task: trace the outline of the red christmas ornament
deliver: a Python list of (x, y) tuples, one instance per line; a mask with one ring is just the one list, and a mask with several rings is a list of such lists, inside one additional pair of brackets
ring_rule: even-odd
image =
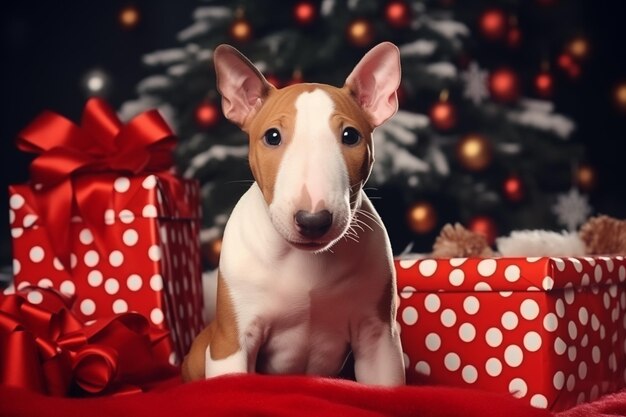
[(410, 9), (408, 5), (405, 1), (399, 0), (395, 0), (389, 2), (385, 8), (385, 18), (388, 23), (393, 27), (399, 28), (403, 28), (408, 26), (410, 22)]
[(557, 62), (559, 67), (565, 70), (568, 70), (573, 64), (574, 66), (574, 61), (572, 57), (567, 53), (562, 53), (558, 58)]
[(493, 41), (502, 40), (507, 32), (507, 18), (505, 13), (499, 9), (488, 9), (479, 17), (479, 28), (482, 35), (487, 39)]
[(535, 89), (538, 95), (542, 97), (547, 97), (551, 96), (553, 92), (554, 82), (553, 76), (547, 71), (542, 71), (536, 75), (534, 79), (534, 83)]
[(455, 126), (457, 121), (456, 108), (447, 100), (448, 96), (447, 90), (441, 93), (440, 100), (433, 105), (429, 111), (429, 115), (433, 125), (437, 129), (441, 131), (447, 131), (451, 129)]
[(506, 68), (502, 68), (491, 72), (489, 79), (489, 88), (493, 98), (499, 101), (508, 103), (516, 101), (519, 96), (519, 80), (517, 74), (511, 70)]
[(579, 78), (581, 74), (582, 71), (580, 65), (576, 63), (569, 68), (567, 72), (570, 77), (570, 78), (575, 79)]
[(316, 20), (318, 12), (316, 6), (312, 2), (308, 1), (303, 1), (297, 4), (296, 4), (293, 10), (294, 17), (297, 23), (301, 25), (306, 26), (312, 24)]
[(520, 177), (516, 175), (512, 175), (504, 181), (502, 186), (504, 195), (506, 199), (512, 202), (517, 203), (521, 201), (525, 196), (525, 188), (523, 183)]
[(570, 78), (575, 79), (579, 77), (581, 73), (581, 68), (578, 62), (576, 62), (570, 53), (564, 52), (558, 57), (557, 62), (558, 66), (567, 73)]
[(197, 106), (195, 110), (195, 120), (198, 126), (202, 128), (209, 128), (215, 126), (220, 119), (221, 113), (217, 105), (212, 102), (204, 101)]
[(508, 31), (507, 36), (507, 43), (510, 47), (515, 48), (520, 46), (522, 38), (522, 35), (520, 29), (516, 26), (514, 26)]
[(482, 235), (485, 237), (489, 245), (493, 245), (498, 234), (497, 227), (494, 221), (490, 217), (484, 216), (476, 216), (470, 220), (467, 226), (469, 230)]

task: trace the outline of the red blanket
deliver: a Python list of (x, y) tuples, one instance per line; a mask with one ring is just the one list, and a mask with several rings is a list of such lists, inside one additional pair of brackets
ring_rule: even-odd
[(145, 393), (78, 399), (45, 396), (21, 389), (0, 387), (0, 417), (59, 417), (136, 416), (158, 417), (162, 416), (201, 417), (243, 416), (304, 417), (310, 416), (373, 417), (405, 416), (434, 417), (596, 417), (626, 416), (626, 391), (606, 396), (597, 400), (554, 415), (547, 411), (530, 408), (525, 401), (517, 400), (509, 396), (456, 388), (413, 386), (386, 389), (366, 386), (350, 381), (336, 379), (286, 376), (236, 375), (182, 385), (177, 379), (167, 380)]
[(436, 387), (411, 387), (385, 388), (369, 387), (350, 381), (336, 379), (287, 376), (238, 375), (224, 377), (182, 385), (172, 380), (145, 393), (83, 399), (73, 399), (44, 396), (23, 390), (8, 388), (0, 388), (0, 416), (70, 417), (75, 416), (155, 417), (166, 416), (197, 417), (220, 416), (306, 416), (378, 417), (387, 416), (452, 417), (456, 416), (471, 417), (550, 417), (550, 412), (535, 409), (507, 395), (500, 395), (463, 389)]

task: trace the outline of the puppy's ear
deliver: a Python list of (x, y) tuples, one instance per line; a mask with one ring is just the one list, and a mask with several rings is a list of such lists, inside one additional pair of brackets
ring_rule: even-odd
[(398, 107), (398, 103), (396, 91), (399, 87), (401, 76), (399, 49), (391, 43), (384, 42), (371, 49), (360, 61), (346, 80), (345, 85), (368, 114), (374, 127), (378, 126), (394, 115)]
[(239, 126), (243, 126), (246, 120), (259, 109), (268, 93), (273, 88), (253, 64), (242, 54), (234, 48), (228, 45), (220, 45), (215, 49), (213, 57), (217, 78), (217, 87), (222, 97), (222, 106), (224, 114), (228, 119)]

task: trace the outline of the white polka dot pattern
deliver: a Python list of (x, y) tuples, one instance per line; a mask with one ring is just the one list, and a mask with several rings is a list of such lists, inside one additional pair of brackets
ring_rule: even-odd
[(428, 376), (431, 374), (431, 370), (430, 365), (426, 362), (424, 361), (420, 361), (416, 363), (415, 369), (416, 373)]
[(478, 264), (477, 270), (480, 275), (484, 277), (489, 277), (493, 275), (495, 273), (497, 265), (496, 261), (493, 259), (483, 259), (485, 260), (481, 260)]
[[(404, 259), (401, 264), (397, 262), (398, 287), (402, 289), (399, 311), (404, 353), (415, 366), (407, 366), (407, 381), (412, 383), (417, 368), (429, 371), (420, 373), (436, 384), (471, 386), (475, 388), (507, 392), (526, 401), (535, 407), (557, 411), (626, 386), (626, 261), (623, 257), (603, 256), (580, 258), (479, 258), (445, 259)], [(402, 319), (404, 311), (410, 324)]]
[[(14, 245), (13, 271), (17, 287), (24, 291), (33, 283), (42, 288), (50, 288), (75, 297), (74, 310), (82, 319), (91, 321), (114, 314), (137, 312), (145, 316), (152, 325), (170, 331), (171, 338), (168, 342), (174, 358), (183, 357), (195, 335), (202, 329), (202, 287), (200, 271), (199, 232), (199, 190), (196, 182), (184, 180), (179, 185), (162, 182), (155, 174), (143, 177), (113, 177), (109, 179), (112, 195), (111, 206), (101, 208), (96, 217), (103, 222), (99, 225), (87, 225), (85, 217), (73, 214), (67, 226), (71, 241), (70, 256), (63, 260), (50, 244), (45, 227), (39, 223), (40, 214), (32, 210), (38, 207), (33, 189), (27, 186), (11, 186), (10, 207), (9, 213)], [(39, 292), (30, 291), (28, 297), (32, 305), (41, 302)], [(184, 202), (187, 206), (179, 209), (172, 203)], [(178, 291), (168, 291), (174, 281)], [(181, 219), (169, 220), (180, 214)]]
[(127, 302), (121, 299), (119, 299), (114, 301), (112, 305), (112, 309), (114, 313), (119, 314), (124, 313), (128, 311), (128, 307)]
[(456, 322), (456, 313), (451, 309), (446, 309), (442, 311), (441, 316), (441, 321), (442, 325), (449, 328), (453, 326)]
[(463, 270), (459, 269), (453, 269), (449, 275), (449, 281), (451, 285), (459, 287), (464, 281), (465, 277)]
[(130, 180), (126, 177), (120, 177), (115, 180), (114, 184), (114, 188), (116, 192), (120, 193), (124, 193), (129, 190), (130, 186)]
[(461, 360), (458, 354), (451, 352), (446, 355), (444, 359), (444, 364), (447, 370), (452, 371), (452, 372), (456, 371), (460, 368), (461, 364)]
[(30, 292), (27, 295), (27, 300), (32, 304), (40, 304), (43, 300), (43, 294), (39, 291), (35, 290)]
[(490, 358), (486, 361), (485, 365), (485, 369), (488, 375), (493, 376), (491, 377), (496, 377), (500, 375), (502, 371), (502, 365), (501, 361), (497, 358)]
[(405, 324), (410, 326), (414, 325), (417, 321), (418, 319), (418, 315), (417, 310), (413, 307), (407, 307), (403, 310), (402, 315), (402, 319)]

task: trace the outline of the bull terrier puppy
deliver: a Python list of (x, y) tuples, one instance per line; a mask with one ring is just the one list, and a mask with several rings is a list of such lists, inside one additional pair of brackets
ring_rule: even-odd
[(374, 161), (372, 131), (396, 113), (398, 105), (396, 92), (401, 78), (399, 52), (392, 43), (381, 43), (367, 53), (347, 78), (342, 88), (310, 83), (292, 85), (281, 89), (273, 87), (246, 57), (230, 46), (221, 45), (213, 52), (218, 84), (225, 116), (249, 135), (249, 162), (255, 181), (234, 208), (224, 232), (218, 275), (216, 319), (198, 335), (183, 363), (183, 379), (189, 381), (231, 373), (247, 373), (336, 375), (351, 349), (354, 356), (354, 373), (357, 381), (368, 384), (391, 386), (405, 384), (402, 348), (396, 324), (396, 284), (390, 243), (381, 219), (363, 190)]

